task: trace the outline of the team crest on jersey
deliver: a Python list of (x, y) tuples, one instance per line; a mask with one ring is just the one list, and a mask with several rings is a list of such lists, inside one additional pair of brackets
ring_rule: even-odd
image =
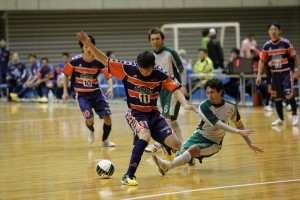
[(233, 113), (234, 113), (232, 109), (228, 109), (230, 110), (227, 110), (226, 115), (227, 116), (229, 117), (233, 115)]

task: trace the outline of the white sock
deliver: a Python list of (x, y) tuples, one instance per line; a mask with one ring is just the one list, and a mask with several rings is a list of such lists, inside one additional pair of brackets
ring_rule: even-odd
[(154, 145), (158, 148), (159, 148), (163, 145), (158, 142), (155, 142)]
[(176, 119), (175, 121), (171, 122), (170, 125), (173, 130), (174, 130), (176, 135), (178, 139), (181, 143), (182, 144), (184, 143), (184, 139), (182, 135), (181, 129)]
[(168, 169), (172, 169), (176, 167), (182, 166), (188, 163), (190, 160), (192, 156), (191, 155), (188, 151), (185, 151), (184, 153), (179, 156), (176, 157), (173, 161), (169, 163), (171, 165), (167, 166), (170, 168)]

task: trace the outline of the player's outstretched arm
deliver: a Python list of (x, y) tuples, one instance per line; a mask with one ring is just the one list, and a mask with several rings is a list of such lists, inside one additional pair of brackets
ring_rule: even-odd
[(198, 113), (198, 111), (196, 107), (188, 104), (184, 96), (180, 90), (179, 89), (175, 89), (177, 90), (173, 91), (173, 93), (176, 98), (181, 104), (184, 108), (186, 110), (194, 111), (194, 112)]
[(112, 98), (113, 98), (113, 82), (112, 78), (109, 78), (107, 81), (109, 86), (107, 90), (105, 95), (107, 95)]
[(66, 103), (66, 101), (68, 98), (69, 97), (68, 92), (67, 86), (68, 82), (68, 76), (65, 75), (64, 77), (63, 84), (63, 93), (62, 97), (63, 103)]
[(78, 37), (76, 38), (84, 44), (84, 45), (88, 47), (97, 60), (98, 60), (103, 64), (106, 66), (108, 66), (108, 58), (103, 52), (96, 48), (90, 40), (88, 36), (82, 31), (80, 32), (78, 32), (76, 36)]

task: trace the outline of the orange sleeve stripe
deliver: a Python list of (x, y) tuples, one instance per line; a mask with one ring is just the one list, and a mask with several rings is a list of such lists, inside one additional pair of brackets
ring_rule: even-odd
[(169, 76), (168, 80), (167, 78), (165, 82), (164, 80), (163, 87), (166, 88), (168, 91), (173, 92), (175, 89), (179, 88), (178, 82), (177, 84), (175, 81), (173, 81)]
[(100, 71), (102, 72), (100, 73), (103, 73), (106, 79), (107, 80), (113, 76), (110, 74), (109, 75), (108, 68), (106, 67)]
[[(132, 90), (128, 90), (128, 93), (130, 97), (132, 97), (139, 98), (139, 93)], [(157, 94), (150, 95), (150, 99), (157, 99), (159, 97), (159, 93), (155, 93)]]
[[(80, 83), (84, 83), (84, 80), (86, 79), (77, 78), (76, 76), (75, 81), (75, 82)], [(93, 79), (92, 82), (92, 84), (97, 84), (98, 82), (98, 80), (97, 79)]]
[(153, 89), (158, 86), (159, 86), (160, 83), (158, 82), (152, 82), (154, 83), (148, 82), (146, 84), (146, 82), (136, 79), (132, 77), (128, 77), (127, 81), (128, 79), (128, 83), (129, 82), (135, 85), (139, 85), (147, 87)]
[(74, 68), (69, 62), (68, 65), (67, 63), (63, 69), (63, 73), (67, 76), (70, 76), (73, 72)]
[(261, 53), (261, 60), (263, 61), (267, 61), (268, 59), (268, 54), (264, 49)]
[(138, 110), (142, 112), (149, 112), (153, 110), (158, 110), (158, 107), (156, 106), (140, 106), (132, 104), (130, 104), (130, 108)]
[(124, 79), (125, 75), (124, 69), (123, 68), (123, 64), (118, 62), (109, 61), (108, 66), (109, 64), (109, 73), (116, 77), (117, 79), (122, 80)]
[(98, 72), (98, 69), (92, 69), (79, 67), (75, 67), (75, 71), (78, 72), (82, 73), (95, 74)]
[(242, 120), (240, 120), (236, 122), (235, 123), (236, 128), (239, 128), (243, 126), (243, 124)]
[(293, 57), (297, 55), (296, 50), (292, 47), (291, 46), (288, 50), (288, 54), (291, 56), (289, 57)]

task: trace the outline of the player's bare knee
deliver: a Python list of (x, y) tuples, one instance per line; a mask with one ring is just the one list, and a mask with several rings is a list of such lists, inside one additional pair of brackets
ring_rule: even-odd
[(139, 139), (146, 140), (144, 141), (149, 142), (151, 137), (150, 131), (147, 129), (142, 129), (138, 134)]
[(111, 118), (109, 114), (108, 116), (104, 116), (103, 119), (105, 124), (107, 125), (111, 125)]
[(90, 126), (94, 124), (94, 118), (89, 118), (91, 119), (86, 119), (86, 124)]
[(194, 157), (199, 157), (200, 155), (200, 151), (201, 151), (199, 147), (200, 146), (193, 144), (195, 145), (193, 145), (188, 148), (188, 152)]

